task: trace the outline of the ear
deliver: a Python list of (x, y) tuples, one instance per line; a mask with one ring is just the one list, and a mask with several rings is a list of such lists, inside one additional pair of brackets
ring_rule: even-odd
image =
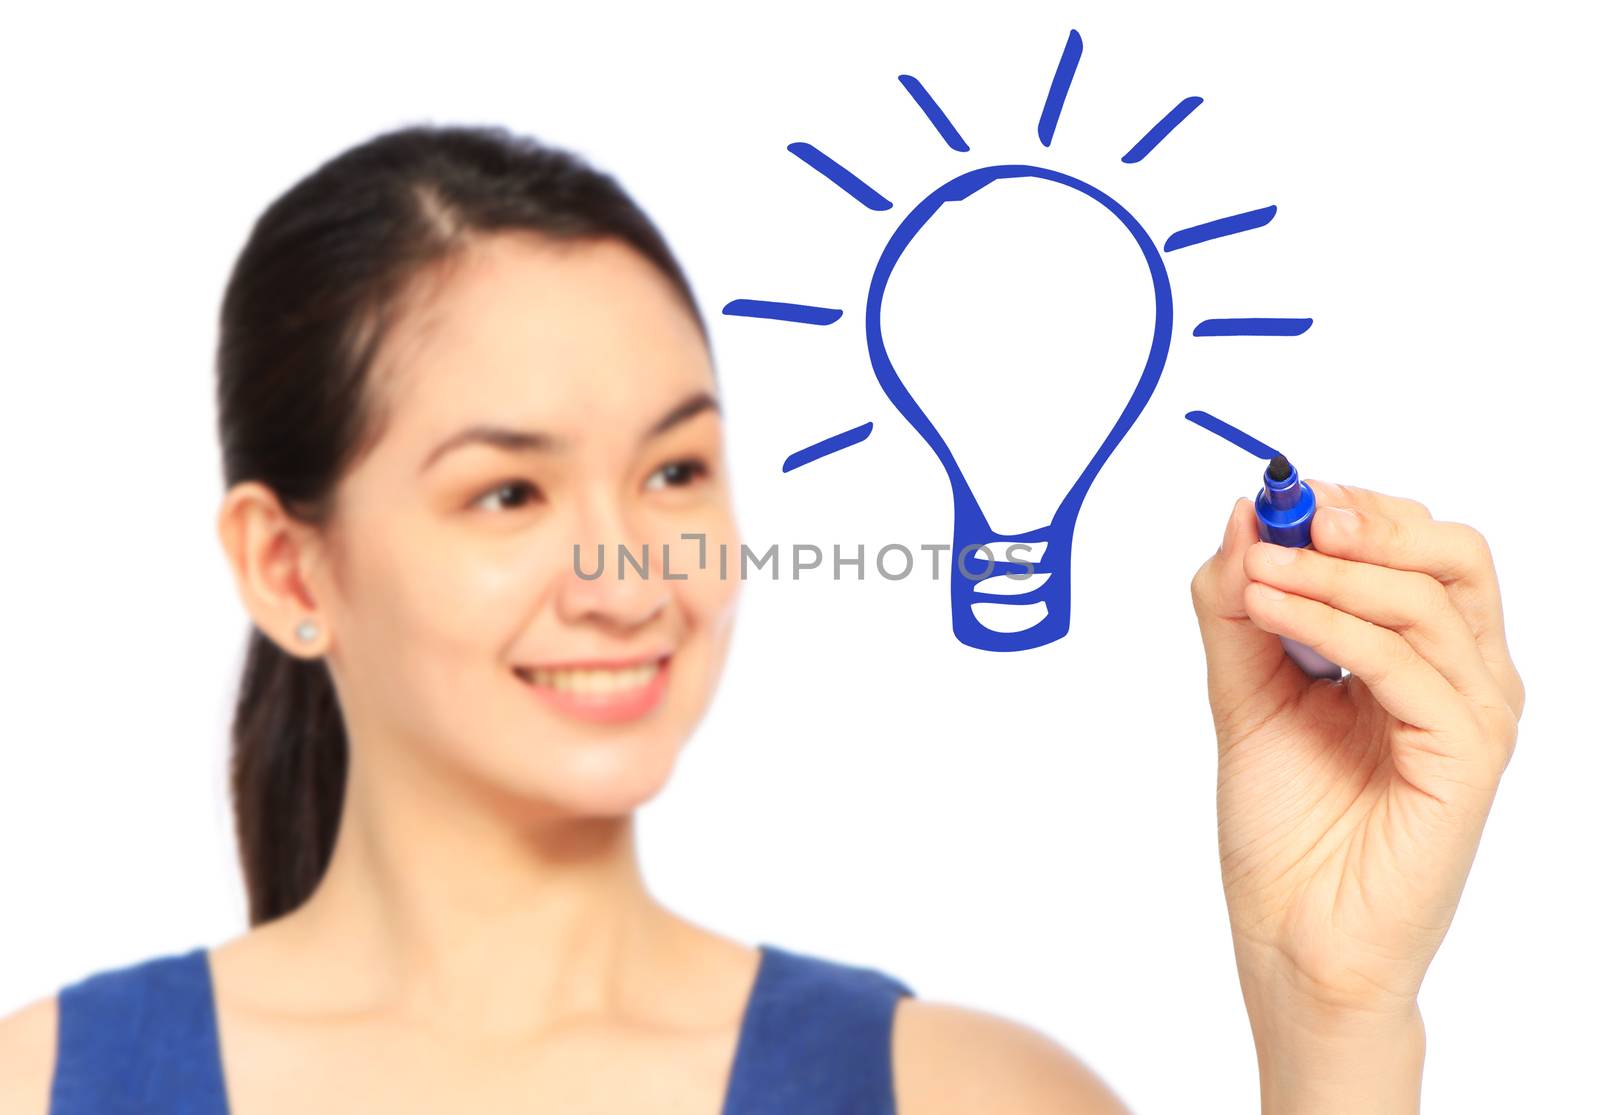
[[(329, 617), (318, 605), (317, 595), (312, 589), (315, 570), (323, 555), (319, 531), (290, 517), (271, 488), (253, 480), (234, 485), (226, 494), (217, 515), (216, 529), (241, 598), (257, 627), (288, 654), (312, 659), (325, 653), (330, 642)], [(307, 620), (317, 629), (314, 638), (303, 639), (296, 632)]]

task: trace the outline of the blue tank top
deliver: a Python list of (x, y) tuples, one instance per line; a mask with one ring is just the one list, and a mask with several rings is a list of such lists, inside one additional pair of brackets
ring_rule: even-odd
[[(49, 1115), (229, 1115), (208, 955), (202, 947), (95, 973), (59, 989), (57, 1050), (50, 1095)], [(916, 995), (907, 984), (883, 972), (758, 943), (759, 968), (743, 1014), (722, 1113), (730, 1115), (894, 1115), (891, 1050), (892, 1023), (898, 998)]]

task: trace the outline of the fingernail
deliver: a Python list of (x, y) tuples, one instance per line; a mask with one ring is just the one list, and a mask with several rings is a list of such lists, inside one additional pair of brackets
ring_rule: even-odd
[(1264, 559), (1268, 565), (1281, 566), (1292, 563), (1298, 557), (1299, 549), (1292, 547), (1287, 547), (1274, 544), (1269, 544), (1264, 554)]
[(1319, 510), (1328, 517), (1329, 521), (1336, 529), (1347, 531), (1355, 528), (1357, 521), (1357, 517), (1354, 511), (1345, 507), (1330, 506)]
[(1234, 535), (1236, 521), (1239, 517), (1239, 505), (1243, 500), (1243, 496), (1236, 500), (1231, 509), (1227, 524), (1225, 528), (1222, 542), (1218, 548), (1218, 553), (1224, 553), (1227, 548), (1229, 541)]
[(1349, 496), (1347, 490), (1341, 485), (1331, 482), (1317, 481), (1310, 484), (1317, 497), (1319, 504), (1341, 505), (1349, 503)]

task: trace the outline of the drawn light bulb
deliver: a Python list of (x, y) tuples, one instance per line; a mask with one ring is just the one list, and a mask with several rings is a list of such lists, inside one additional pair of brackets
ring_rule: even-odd
[[(1163, 254), (1266, 226), (1275, 217), (1276, 205), (1236, 213), (1174, 231), (1159, 247), (1129, 211), (1099, 188), (1056, 169), (1021, 163), (1000, 163), (961, 173), (925, 196), (894, 229), (872, 272), (865, 309), (865, 336), (869, 363), (883, 393), (936, 454), (948, 478), (953, 506), (950, 582), (951, 629), (962, 643), (985, 650), (1010, 651), (1042, 646), (1066, 635), (1070, 625), (1072, 596), (1072, 544), (1080, 508), (1093, 482), (1147, 405), (1166, 364), (1173, 333), (1173, 296)], [(1126, 375), (1131, 394), (1082, 470), (1038, 526), (1019, 533), (1000, 533), (985, 513), (947, 439), (904, 381), (917, 382), (916, 367), (901, 367), (883, 335), (884, 294), (907, 249), (941, 209), (1006, 180), (1031, 180), (1074, 192), (1113, 216), (1138, 250), (1149, 278), (1152, 316), (1142, 367), (1093, 369), (1098, 377)], [(1298, 336), (1311, 326), (1311, 318), (1233, 317), (1203, 319), (1192, 328), (1195, 337)], [(894, 204), (810, 143), (794, 142), (787, 149), (862, 205), (882, 213)], [(1082, 53), (1081, 35), (1070, 32), (1046, 95), (1037, 130), (1041, 144), (1049, 148)], [(726, 303), (722, 313), (825, 326), (839, 321), (845, 311), (816, 305), (740, 298)], [(1140, 163), (1203, 102), (1197, 95), (1183, 98), (1120, 157), (1124, 164)], [(900, 74), (900, 81), (951, 151), (969, 152), (966, 142), (917, 78)], [(868, 421), (790, 453), (782, 465), (786, 472), (863, 441), (873, 429)], [(979, 608), (988, 618), (1010, 609), (1017, 617), (1038, 615), (1033, 623), (992, 625), (981, 622)], [(1029, 572), (1033, 575), (1004, 592), (993, 587), (1007, 575)], [(1005, 560), (1013, 544), (1022, 544), (1026, 563)], [(1065, 452), (1069, 459), (1081, 459), (1083, 446)]]
[[(1005, 163), (969, 171), (940, 186), (914, 207), (891, 235), (871, 278), (865, 310), (866, 341), (871, 367), (885, 395), (938, 456), (951, 486), (954, 516), (949, 583), (953, 631), (962, 643), (987, 650), (1021, 650), (1049, 643), (1063, 636), (1070, 626), (1072, 537), (1079, 509), (1096, 476), (1144, 408), (1159, 379), (1170, 348), (1173, 315), (1171, 285), (1158, 248), (1133, 215), (1106, 193), (1079, 179), (1050, 168)], [(1138, 247), (1148, 270), (1153, 298), (1153, 319), (1148, 350), (1141, 368), (1131, 370), (1131, 395), (1086, 466), (1041, 526), (1025, 532), (1006, 534), (993, 529), (945, 438), (905, 384), (883, 337), (882, 315), (885, 290), (906, 249), (943, 206), (963, 200), (994, 182), (1019, 178), (1042, 179), (1079, 192), (1114, 215)], [(1017, 630), (995, 629), (981, 622), (974, 606), (986, 603), (1020, 608), (1043, 603), (1044, 613), (1035, 623)], [(1032, 572), (1024, 592), (990, 591), (988, 579), (1029, 572), (1029, 565), (1004, 560), (1010, 543), (1023, 543)]]

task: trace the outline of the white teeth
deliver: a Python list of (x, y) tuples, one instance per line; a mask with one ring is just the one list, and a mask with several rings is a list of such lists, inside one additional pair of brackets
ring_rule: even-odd
[(656, 674), (661, 666), (659, 660), (636, 666), (618, 669), (532, 669), (524, 673), (533, 684), (584, 695), (609, 695), (638, 688), (648, 683)]

